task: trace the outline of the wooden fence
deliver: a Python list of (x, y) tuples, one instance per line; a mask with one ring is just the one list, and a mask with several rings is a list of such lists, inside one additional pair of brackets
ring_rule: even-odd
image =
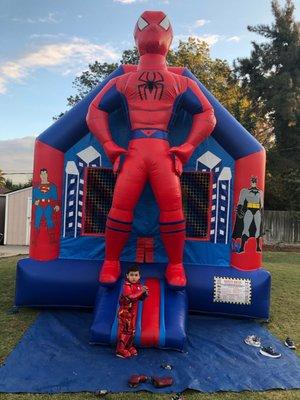
[(265, 210), (264, 213), (264, 243), (268, 245), (281, 244), (285, 244), (300, 245), (300, 212), (290, 211), (277, 211)]

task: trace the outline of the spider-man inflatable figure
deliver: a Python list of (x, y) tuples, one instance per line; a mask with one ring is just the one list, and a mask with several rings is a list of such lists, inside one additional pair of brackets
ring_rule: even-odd
[[(169, 71), (166, 64), (166, 58), (173, 36), (172, 28), (167, 16), (163, 12), (147, 11), (140, 16), (135, 28), (134, 37), (140, 56), (140, 60), (136, 71), (127, 73), (109, 81), (91, 103), (87, 117), (87, 122), (90, 130), (100, 141), (107, 155), (117, 171), (122, 156), (125, 160), (119, 173), (114, 192), (112, 207), (108, 216), (105, 235), (106, 245), (105, 258), (100, 275), (100, 282), (110, 284), (116, 282), (120, 275), (119, 256), (130, 235), (133, 218), (133, 211), (147, 180), (149, 180), (160, 209), (160, 228), (161, 236), (169, 261), (165, 274), (167, 282), (174, 287), (183, 287), (187, 284), (182, 260), (185, 237), (185, 222), (182, 207), (181, 187), (179, 177), (182, 171), (182, 165), (188, 161), (196, 147), (212, 132), (215, 125), (215, 119), (212, 107), (195, 82), (187, 77), (178, 75)], [(121, 107), (125, 109), (131, 129), (131, 136), (128, 149), (122, 148), (113, 142), (109, 126), (109, 114)], [(168, 132), (178, 108), (182, 108), (191, 114), (193, 118), (191, 129), (185, 143), (177, 147), (170, 148), (168, 140)]]

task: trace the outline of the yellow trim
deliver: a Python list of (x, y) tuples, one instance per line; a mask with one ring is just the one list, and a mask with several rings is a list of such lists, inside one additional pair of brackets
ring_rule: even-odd
[(260, 204), (258, 203), (248, 203), (247, 206), (247, 208), (251, 208), (258, 209), (260, 208)]

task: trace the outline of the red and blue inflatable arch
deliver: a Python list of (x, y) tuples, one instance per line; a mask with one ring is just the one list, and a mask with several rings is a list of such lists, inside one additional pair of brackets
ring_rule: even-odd
[[(184, 75), (196, 81), (214, 108), (217, 124), (212, 134), (195, 151), (185, 168), (182, 180), (185, 211), (187, 215), (187, 238), (185, 246), (184, 259), (188, 279), (187, 296), (189, 310), (267, 319), (269, 314), (270, 274), (262, 268), (262, 222), (265, 164), (265, 151), (259, 142), (242, 126), (186, 68), (170, 67), (174, 73)], [(17, 271), (16, 306), (93, 307), (98, 289), (97, 275), (100, 262), (104, 257), (104, 236), (101, 230), (104, 225), (114, 182), (110, 163), (100, 144), (89, 131), (86, 122), (86, 116), (89, 105), (101, 88), (112, 78), (133, 70), (137, 67), (123, 64), (85, 98), (38, 137), (36, 141), (34, 160), (31, 242), (29, 258), (19, 261)], [(124, 267), (135, 260), (141, 263), (144, 276), (162, 278), (167, 259), (159, 236), (158, 221), (158, 208), (149, 184), (145, 189), (136, 208), (132, 234), (121, 256)], [(171, 145), (177, 145), (183, 142), (191, 126), (191, 116), (183, 110), (174, 116), (170, 132)], [(111, 116), (109, 121), (114, 140), (120, 145), (127, 147), (129, 128), (126, 124), (126, 115), (120, 110), (116, 110)]]

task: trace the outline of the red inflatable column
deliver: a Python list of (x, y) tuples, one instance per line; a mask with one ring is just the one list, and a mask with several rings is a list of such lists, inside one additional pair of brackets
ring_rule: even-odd
[(254, 270), (260, 268), (262, 264), (262, 227), (263, 205), (265, 174), (265, 150), (258, 152), (237, 160), (235, 166), (234, 201), (233, 213), (232, 217), (233, 223), (232, 244), (231, 265), (237, 269), (248, 270)]
[(44, 261), (54, 259), (58, 257), (59, 253), (61, 223), (61, 209), (62, 187), (64, 158), (64, 154), (60, 151), (36, 139), (35, 147), (33, 180), (32, 203), (32, 207), (31, 230), (29, 255), (33, 259)]

